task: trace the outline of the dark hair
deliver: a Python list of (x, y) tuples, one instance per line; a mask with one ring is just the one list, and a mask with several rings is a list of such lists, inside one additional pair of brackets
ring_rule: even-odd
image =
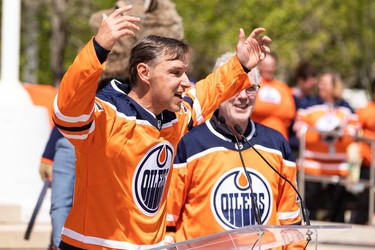
[(151, 65), (157, 64), (162, 56), (166, 55), (170, 56), (169, 60), (177, 60), (186, 58), (190, 50), (190, 46), (184, 42), (173, 38), (164, 37), (155, 35), (150, 35), (140, 40), (132, 49), (130, 54), (129, 63), (129, 78), (131, 87), (135, 85), (137, 81), (138, 74), (137, 69), (137, 65), (140, 63), (145, 63)]
[(296, 80), (302, 78), (300, 79), (306, 80), (309, 78), (318, 76), (318, 72), (316, 68), (308, 62), (301, 62), (297, 67), (295, 71), (294, 78), (295, 82)]

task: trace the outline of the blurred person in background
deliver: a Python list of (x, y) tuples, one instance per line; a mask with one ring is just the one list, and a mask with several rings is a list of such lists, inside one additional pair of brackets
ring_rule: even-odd
[(278, 63), (277, 58), (274, 54), (269, 54), (264, 60), (260, 62), (258, 66), (261, 77), (260, 85), (262, 86), (257, 94), (257, 98), (253, 113), (252, 114), (252, 120), (279, 131), (288, 141), (289, 137), (288, 131), (291, 122), (294, 118), (296, 109), (290, 88), (286, 83), (276, 80), (275, 77), (277, 70)]
[[(294, 80), (295, 86), (291, 88), (294, 101), (295, 102), (296, 110), (303, 108), (303, 109), (313, 105), (318, 104), (317, 91), (316, 87), (318, 80), (318, 73), (316, 68), (311, 64), (307, 62), (301, 62), (295, 70), (293, 78)], [(296, 135), (293, 129), (295, 119), (293, 119), (289, 127), (289, 143), (294, 154), (295, 158), (298, 158), (299, 150), (299, 140)]]
[[(303, 167), (306, 174), (320, 176), (326, 175), (344, 177), (348, 176), (349, 170), (347, 159), (347, 147), (354, 141), (353, 136), (357, 135), (358, 127), (358, 120), (356, 115), (351, 107), (342, 97), (343, 84), (339, 75), (334, 72), (326, 72), (320, 75), (318, 83), (319, 104), (298, 110), (294, 129), (299, 138), (302, 126), (307, 126), (311, 129), (306, 132), (306, 147), (303, 157), (304, 166)], [(306, 206), (310, 211), (311, 219), (317, 219), (317, 211), (321, 208), (323, 193), (327, 196), (326, 206), (328, 210), (328, 215), (326, 219), (336, 222), (344, 222), (344, 215), (347, 199), (345, 187), (337, 184), (333, 184), (325, 185), (319, 182), (306, 181), (305, 188)], [(301, 162), (299, 158), (297, 165)]]
[(296, 85), (292, 89), (292, 94), (296, 104), (296, 109), (302, 108), (306, 108), (315, 104), (317, 104), (317, 93), (318, 73), (317, 69), (311, 64), (307, 62), (301, 62), (297, 67), (294, 74), (294, 80)]

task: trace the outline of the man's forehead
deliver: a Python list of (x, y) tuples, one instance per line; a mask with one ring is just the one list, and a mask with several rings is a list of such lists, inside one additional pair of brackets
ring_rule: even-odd
[(187, 60), (182, 59), (164, 58), (164, 60), (161, 60), (165, 63), (172, 67), (181, 68), (186, 68), (188, 67), (188, 63)]
[(188, 60), (188, 57), (186, 56), (178, 57), (175, 55), (164, 55), (162, 58), (162, 60), (167, 61), (171, 61), (175, 62), (179, 61), (183, 63), (187, 64)]

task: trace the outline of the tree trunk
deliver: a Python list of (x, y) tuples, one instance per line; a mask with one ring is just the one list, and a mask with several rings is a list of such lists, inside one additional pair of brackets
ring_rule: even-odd
[(36, 17), (40, 7), (39, 1), (28, 0), (24, 2), (24, 7), (22, 10), (24, 13), (25, 20), (24, 39), (26, 46), (24, 46), (25, 50), (25, 59), (26, 63), (23, 69), (23, 73), (22, 82), (37, 83), (38, 80), (37, 75), (39, 64), (39, 54), (38, 56), (39, 48), (38, 40), (39, 28), (39, 21)]
[(52, 31), (50, 47), (51, 51), (50, 63), (53, 74), (53, 84), (55, 87), (59, 87), (61, 79), (64, 73), (63, 59), (64, 55), (64, 51), (66, 43), (66, 37), (67, 37), (65, 28), (66, 22), (65, 17), (65, 13), (68, 0), (51, 0), (51, 8), (52, 12), (51, 17)]

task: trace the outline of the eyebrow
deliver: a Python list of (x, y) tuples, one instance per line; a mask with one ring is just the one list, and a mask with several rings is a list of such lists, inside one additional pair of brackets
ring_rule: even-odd
[(172, 64), (174, 65), (170, 68), (175, 69), (180, 69), (184, 70), (188, 68), (188, 64), (184, 64), (184, 62), (181, 66), (180, 64), (178, 65)]

